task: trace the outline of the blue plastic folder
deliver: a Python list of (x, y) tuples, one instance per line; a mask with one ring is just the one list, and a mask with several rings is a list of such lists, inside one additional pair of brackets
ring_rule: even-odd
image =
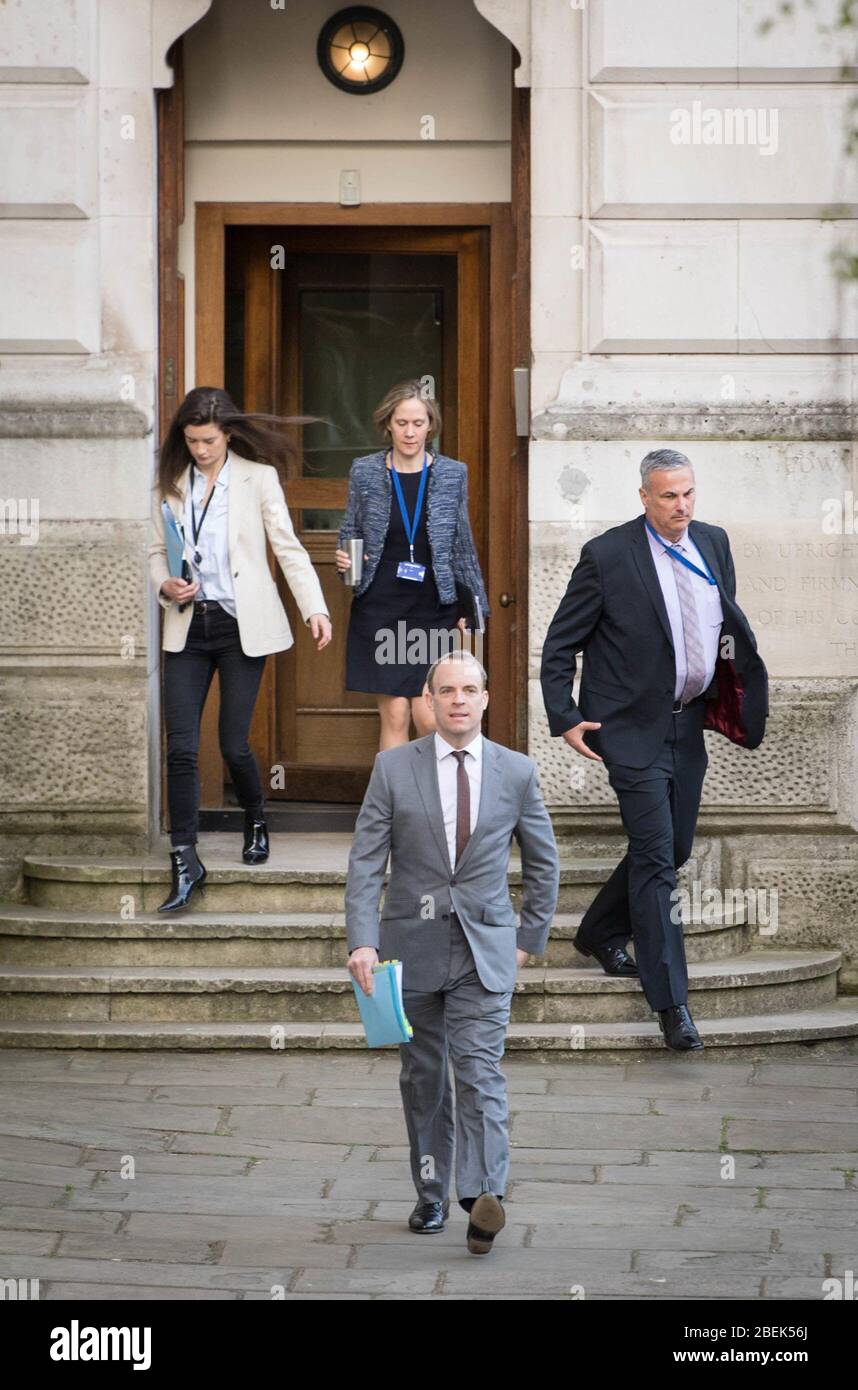
[(166, 501), (162, 501), (162, 511), (164, 519), (164, 526), (168, 568), (171, 576), (176, 577), (189, 578), (189, 568), (184, 558), (184, 550), (185, 540), (183, 531), (177, 522), (173, 512)]
[(393, 960), (379, 963), (373, 967), (373, 995), (365, 995), (356, 981), (352, 980), (362, 1022), (365, 1030), (368, 1047), (392, 1046), (412, 1041), (413, 1030), (404, 1012), (402, 989), (402, 961)]

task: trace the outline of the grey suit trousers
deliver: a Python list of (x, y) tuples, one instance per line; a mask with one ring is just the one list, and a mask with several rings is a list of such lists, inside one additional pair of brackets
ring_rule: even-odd
[[(409, 1140), (412, 1176), (420, 1201), (442, 1201), (448, 1199), (455, 1141), (457, 1198), (473, 1198), (484, 1192), (504, 1196), (509, 1166), (508, 1107), (506, 1081), (501, 1069), (512, 994), (487, 991), (479, 979), (469, 944), (456, 916), (451, 914), (449, 969), (440, 991), (403, 991), (404, 1009), (415, 1033), (410, 1043), (400, 1045), (401, 1064), (400, 1085)], [(456, 1089), (455, 1122), (448, 1064), (448, 1048)]]

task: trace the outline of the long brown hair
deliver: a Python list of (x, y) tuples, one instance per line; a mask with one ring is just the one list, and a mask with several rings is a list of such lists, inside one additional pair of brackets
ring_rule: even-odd
[(181, 495), (176, 485), (177, 479), (193, 460), (185, 444), (184, 429), (188, 426), (214, 424), (230, 435), (229, 448), (245, 459), (275, 465), (284, 483), (287, 464), (297, 452), (273, 426), (293, 425), (313, 422), (316, 416), (283, 417), (269, 414), (240, 412), (228, 393), (218, 387), (196, 387), (188, 393), (174, 415), (159, 453), (157, 486), (162, 497)]

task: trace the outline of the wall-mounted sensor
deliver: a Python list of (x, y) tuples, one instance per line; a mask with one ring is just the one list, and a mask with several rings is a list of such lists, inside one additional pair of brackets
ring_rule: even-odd
[(361, 200), (360, 175), (359, 171), (353, 170), (342, 170), (340, 177), (340, 206), (355, 206), (360, 204)]

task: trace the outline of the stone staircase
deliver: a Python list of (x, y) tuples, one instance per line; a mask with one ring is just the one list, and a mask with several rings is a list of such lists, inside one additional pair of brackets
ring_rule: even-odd
[[(0, 1047), (161, 1049), (265, 1048), (365, 1050), (350, 979), (344, 969), (345, 929), (341, 910), (350, 835), (286, 836), (266, 866), (249, 869), (235, 855), (235, 837), (203, 836), (199, 850), (209, 872), (204, 902), (181, 916), (165, 920), (155, 912), (170, 879), (165, 853), (142, 860), (27, 857), (16, 900), (0, 903)], [(686, 924), (691, 1010), (707, 1048), (735, 1055), (757, 1055), (845, 1038), (858, 1039), (858, 997), (838, 996), (839, 951), (783, 949), (765, 943), (745, 921), (735, 918)], [(623, 1058), (663, 1049), (661, 1035), (636, 980), (610, 979), (578, 955), (572, 943), (583, 910), (613, 867), (613, 859), (562, 858), (560, 899), (546, 955), (523, 969), (514, 997), (507, 1050)], [(521, 873), (513, 860), (509, 876), (514, 900), (519, 897)]]

